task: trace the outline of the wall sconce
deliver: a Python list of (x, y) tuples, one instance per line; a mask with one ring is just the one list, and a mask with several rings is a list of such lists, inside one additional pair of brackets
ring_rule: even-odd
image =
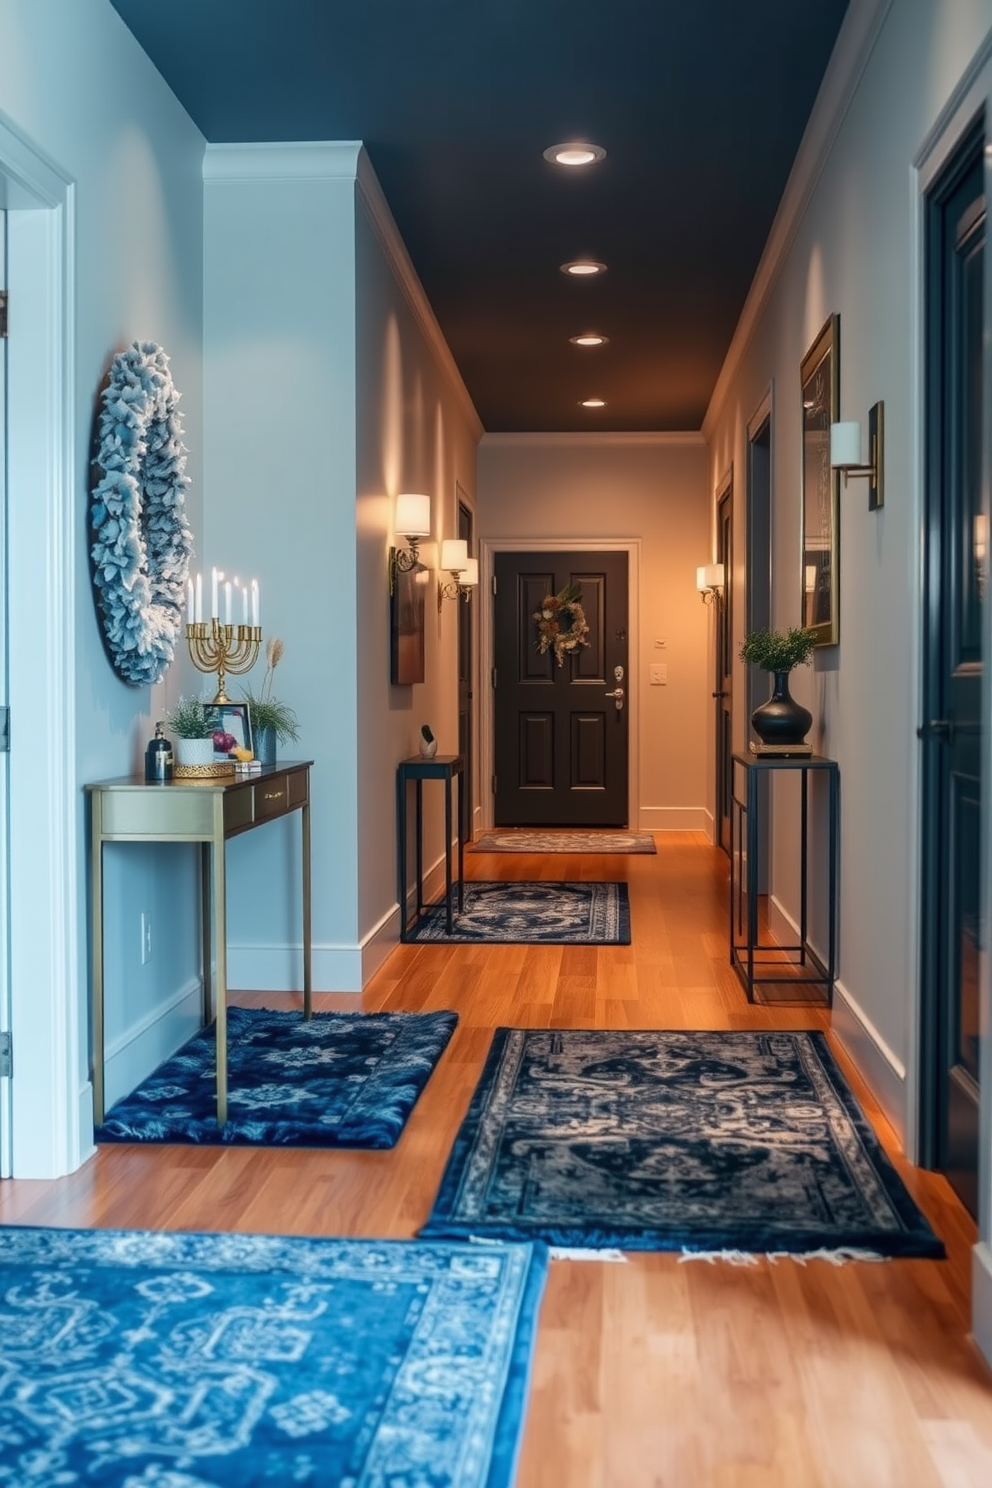
[(464, 539), (443, 540), (441, 547), (440, 569), (445, 570), (450, 574), (450, 581), (438, 581), (438, 613), (442, 612), (443, 600), (462, 597), (468, 602), (471, 597), (471, 592), (478, 582), (478, 560), (467, 556), (467, 544)]
[(725, 581), (724, 567), (723, 563), (713, 563), (697, 567), (696, 574), (696, 586), (700, 593), (704, 604), (712, 604), (722, 594)]
[(407, 572), (415, 568), (419, 561), (419, 539), (429, 536), (431, 528), (431, 505), (429, 495), (404, 493), (397, 495), (394, 526), (398, 535), (404, 537), (408, 544), (406, 550), (391, 546), (389, 552), (389, 593), (394, 593), (396, 572)]
[(832, 468), (843, 470), (845, 487), (850, 476), (867, 477), (869, 482), (869, 510), (876, 510), (884, 505), (883, 462), (883, 445), (884, 403), (878, 402), (870, 408), (868, 418), (870, 459), (868, 465), (861, 462), (861, 427), (859, 422), (834, 423), (830, 427), (830, 460)]

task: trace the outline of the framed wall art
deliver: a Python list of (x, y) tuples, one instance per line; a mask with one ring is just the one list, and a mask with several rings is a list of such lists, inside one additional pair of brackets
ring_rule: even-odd
[(839, 316), (831, 314), (801, 363), (801, 421), (802, 439), (800, 483), (803, 624), (816, 632), (816, 645), (837, 645), (839, 638), (839, 474), (830, 464), (830, 425), (839, 418)]
[(396, 568), (391, 597), (391, 682), (395, 685), (408, 685), (425, 682), (425, 602), (430, 570), (418, 562), (406, 570)]

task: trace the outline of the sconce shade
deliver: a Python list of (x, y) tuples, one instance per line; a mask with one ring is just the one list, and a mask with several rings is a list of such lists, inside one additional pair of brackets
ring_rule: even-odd
[(713, 563), (697, 567), (696, 574), (696, 587), (701, 592), (715, 588), (722, 588), (724, 584), (724, 565), (720, 563)]
[(462, 588), (474, 587), (478, 585), (478, 559), (469, 557), (465, 562), (465, 566), (459, 575), (459, 581)]
[(431, 528), (431, 508), (430, 497), (424, 494), (404, 493), (396, 497), (395, 528), (397, 533), (408, 538), (429, 536)]
[(859, 422), (841, 422), (830, 425), (830, 460), (832, 468), (857, 467), (861, 466), (861, 427)]
[(467, 541), (459, 539), (448, 539), (443, 541), (441, 546), (440, 569), (452, 572), (459, 572), (465, 568), (468, 562), (467, 553)]

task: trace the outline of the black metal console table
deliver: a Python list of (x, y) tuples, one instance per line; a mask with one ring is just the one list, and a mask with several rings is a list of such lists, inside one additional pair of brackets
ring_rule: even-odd
[[(835, 977), (839, 814), (839, 772), (837, 762), (818, 755), (800, 756), (734, 754), (731, 800), (730, 881), (730, 960), (744, 987), (749, 1002), (755, 1002), (755, 989), (771, 984), (798, 997), (805, 987), (820, 987), (828, 1005), (832, 1002)], [(759, 943), (757, 884), (760, 880), (758, 805), (759, 780), (770, 772), (799, 771), (801, 778), (800, 845), (800, 897), (799, 942), (794, 944)], [(818, 774), (825, 775), (828, 793), (827, 868), (827, 941), (825, 962), (813, 951), (808, 938), (809, 847), (809, 777)]]
[[(400, 912), (400, 940), (405, 942), (414, 938), (413, 932), (423, 913), (423, 825), (422, 790), (424, 780), (442, 780), (445, 788), (445, 885), (446, 929), (449, 936), (453, 931), (454, 885), (452, 866), (452, 787), (454, 778), (458, 780), (457, 838), (457, 883), (459, 912), (463, 908), (464, 820), (462, 795), (464, 761), (461, 755), (437, 755), (432, 758), (416, 756), (402, 760), (397, 767), (397, 829), (398, 897)], [(407, 785), (412, 779), (416, 786), (416, 920), (408, 926), (406, 873), (407, 857)]]

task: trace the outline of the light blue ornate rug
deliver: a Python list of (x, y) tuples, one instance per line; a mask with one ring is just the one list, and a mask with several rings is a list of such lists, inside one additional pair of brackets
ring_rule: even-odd
[(486, 831), (473, 844), (471, 850), (478, 852), (563, 853), (593, 854), (608, 853), (633, 854), (655, 854), (656, 848), (653, 836), (649, 833), (620, 830), (578, 830), (570, 829), (538, 830), (514, 828)]
[(454, 919), (452, 935), (447, 935), (444, 903), (428, 906), (419, 922), (408, 931), (408, 939), (421, 942), (470, 943), (627, 944), (631, 941), (628, 888), (624, 882), (488, 881), (466, 880), (464, 886), (464, 908)]
[(307, 1023), (300, 1013), (233, 1007), (228, 1008), (228, 1120), (222, 1129), (216, 1121), (216, 1046), (213, 1026), (202, 1029), (133, 1092), (111, 1108), (95, 1135), (98, 1142), (132, 1142), (382, 1148), (395, 1146), (407, 1119), (457, 1024), (455, 1012), (361, 1014), (316, 1012)]
[(891, 1165), (819, 1032), (661, 1032), (499, 1029), (449, 1160), (434, 1208), (421, 1236), (535, 1238), (566, 1248), (894, 1256), (942, 1256), (944, 1249)]
[(234, 1235), (2, 1228), (0, 1237), (0, 1482), (20, 1488), (367, 1488), (508, 1488), (513, 1479), (546, 1260), (543, 1247), (494, 1243), (473, 1246)]

